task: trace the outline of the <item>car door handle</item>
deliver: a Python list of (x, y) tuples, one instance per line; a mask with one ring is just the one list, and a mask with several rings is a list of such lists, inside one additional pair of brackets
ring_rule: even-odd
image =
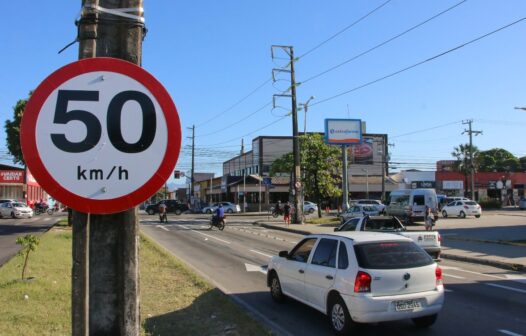
[(331, 280), (335, 279), (333, 277), (333, 276), (330, 275), (326, 275), (326, 279)]
[(302, 274), (304, 273), (304, 270), (303, 269), (299, 269), (298, 272)]

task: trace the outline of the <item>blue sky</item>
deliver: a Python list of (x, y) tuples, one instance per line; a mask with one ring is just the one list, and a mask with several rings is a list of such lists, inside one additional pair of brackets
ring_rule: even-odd
[[(295, 62), (298, 104), (313, 96), (307, 115), (307, 130), (322, 132), (325, 118), (355, 118), (367, 121), (367, 133), (388, 133), (394, 167), (432, 169), (436, 160), (451, 159), (452, 148), (468, 141), (462, 120), (473, 119), (473, 129), (484, 132), (473, 139), (480, 150), (501, 147), (520, 157), (526, 155), (526, 144), (522, 139), (526, 125), (526, 112), (514, 110), (514, 106), (526, 106), (526, 20), (423, 64), (360, 89), (354, 89), (435, 56), (526, 17), (526, 0), (486, 0), (453, 1), (409, 0), (338, 0), (323, 2), (317, 0), (217, 1), (182, 1), (144, 0), (147, 34), (143, 47), (143, 67), (159, 79), (173, 97), (183, 126), (183, 146), (177, 168), (186, 172), (190, 169), (189, 127), (196, 125), (196, 171), (221, 173), (221, 162), (239, 153), (242, 138), (249, 150), (253, 138), (262, 135), (292, 135), (291, 117), (282, 118), (290, 111), (290, 100), (278, 99), (278, 108), (271, 109), (272, 96), (286, 89), (289, 85), (283, 76), (275, 83), (270, 82), (272, 68), (284, 66), (285, 60), (271, 60), (270, 45), (291, 45), (299, 59)], [(78, 43), (61, 53), (56, 53), (76, 37), (74, 20), (78, 17), (81, 1), (51, 1), (49, 6), (38, 5), (34, 0), (7, 1), (2, 9), (7, 30), (1, 37), (0, 110), (1, 121), (12, 118), (12, 107), (54, 70), (77, 59)], [(400, 37), (334, 70), (315, 78), (311, 78), (368, 50), (451, 7), (458, 6)], [(5, 136), (0, 138), (0, 158), (7, 162)], [(353, 26), (348, 26), (383, 4), (383, 6)], [(303, 129), (304, 115), (299, 111), (299, 126)]]

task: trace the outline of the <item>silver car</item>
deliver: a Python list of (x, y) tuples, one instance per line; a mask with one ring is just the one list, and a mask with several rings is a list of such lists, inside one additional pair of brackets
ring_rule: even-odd
[(239, 205), (229, 202), (219, 202), (207, 207), (202, 208), (202, 213), (211, 214), (218, 208), (219, 204), (222, 204), (225, 213), (236, 213), (241, 212), (241, 209)]
[(5, 202), (0, 204), (0, 217), (25, 218), (29, 218), (33, 217), (33, 210), (24, 203), (18, 202)]
[(372, 216), (377, 216), (381, 213), (374, 207), (369, 205), (363, 205), (357, 204), (353, 206), (352, 206), (340, 215), (340, 220), (341, 224), (345, 223), (348, 220), (355, 217), (359, 217), (367, 215)]
[(304, 213), (309, 213), (311, 214), (318, 211), (318, 207), (317, 204), (309, 201), (304, 201), (303, 210)]

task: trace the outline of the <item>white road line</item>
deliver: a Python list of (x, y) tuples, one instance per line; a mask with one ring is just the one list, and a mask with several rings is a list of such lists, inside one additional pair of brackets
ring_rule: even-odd
[(157, 225), (155, 226), (166, 231), (171, 231), (169, 229), (161, 225)]
[(179, 225), (182, 227), (193, 232), (200, 234), (209, 238), (215, 239), (222, 242), (227, 244), (231, 244), (231, 242), (209, 235), (203, 233), (189, 228), (183, 225)]
[(441, 266), (443, 265), (439, 266), (444, 270), (445, 269), (454, 270), (467, 273), (479, 275), (483, 276), (490, 277), (503, 280), (508, 280), (508, 279), (501, 277), (489, 274), (482, 273), (478, 272), (472, 271), (467, 270), (456, 267), (446, 266)]
[(48, 217), (43, 219), (44, 221), (48, 221), (52, 219)]
[(519, 289), (511, 287), (495, 284), (490, 283), (486, 283), (487, 286), (490, 286), (505, 289), (518, 292), (521, 293), (526, 294), (526, 290)]
[(253, 250), (252, 249), (250, 250), (249, 251), (265, 256), (270, 258), (274, 256), (270, 255), (269, 255), (259, 251)]
[(464, 277), (453, 275), (445, 273), (442, 274), (445, 276), (446, 276), (458, 279), (465, 279)]
[(455, 292), (453, 290), (445, 288), (444, 291), (447, 292)]
[(499, 329), (498, 332), (508, 335), (513, 336), (524, 336), (521, 334), (515, 333), (507, 330), (501, 329)]

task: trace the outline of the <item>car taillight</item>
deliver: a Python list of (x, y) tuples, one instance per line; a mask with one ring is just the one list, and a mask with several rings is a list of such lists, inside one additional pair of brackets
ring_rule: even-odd
[(437, 265), (436, 270), (435, 268), (436, 284), (438, 286), (443, 285), (443, 281), (442, 272), (441, 268)]
[(439, 232), (437, 232), (437, 238), (439, 243), (441, 244), (442, 240), (441, 236)]
[(367, 273), (360, 271), (359, 271), (356, 276), (354, 290), (355, 293), (366, 293), (371, 291), (371, 276)]

